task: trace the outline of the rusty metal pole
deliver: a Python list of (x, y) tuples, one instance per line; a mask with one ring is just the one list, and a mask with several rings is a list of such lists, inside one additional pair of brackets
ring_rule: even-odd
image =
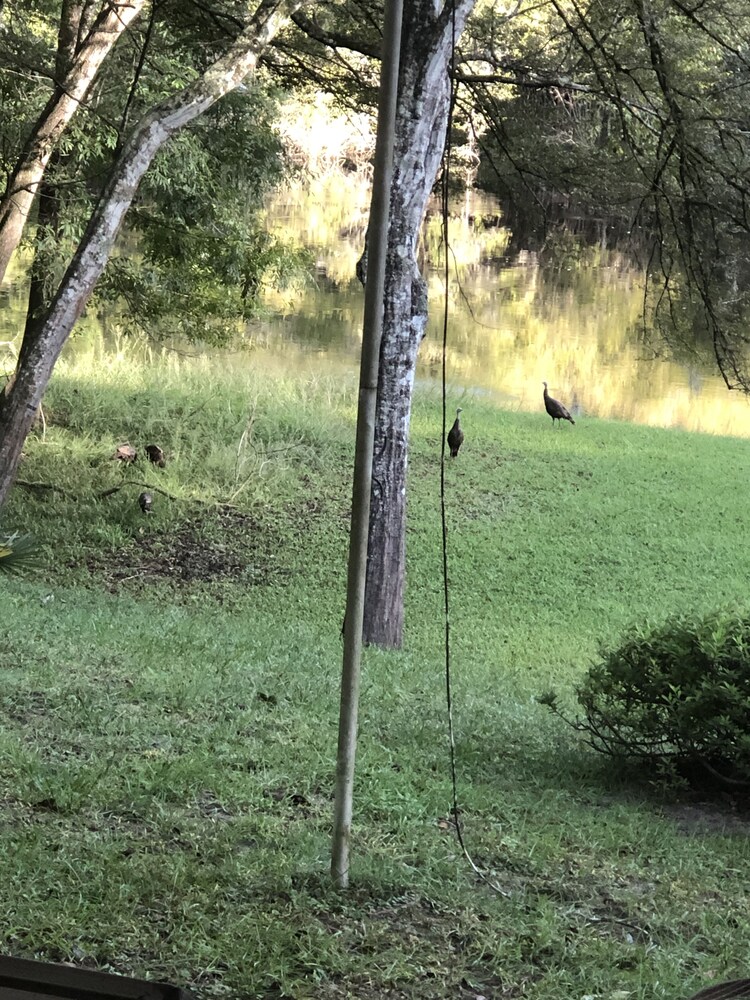
[(362, 644), (362, 637), (374, 437), (380, 348), (382, 329), (390, 192), (392, 173), (403, 0), (386, 0), (384, 22), (381, 75), (371, 208), (369, 223), (362, 352), (361, 359), (350, 537), (343, 662), (340, 706), (331, 872), (335, 887), (345, 889), (349, 881), (349, 861)]

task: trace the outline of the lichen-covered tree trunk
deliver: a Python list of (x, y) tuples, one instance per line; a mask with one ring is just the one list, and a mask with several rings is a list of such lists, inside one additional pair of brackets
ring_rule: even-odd
[(14, 478), (20, 453), (61, 351), (105, 266), (125, 216), (134, 198), (141, 180), (156, 153), (172, 135), (203, 113), (225, 94), (236, 88), (254, 69), (261, 52), (300, 3), (296, 0), (261, 0), (247, 25), (226, 53), (188, 87), (161, 103), (142, 119), (124, 145), (76, 253), (46, 314), (27, 327), (13, 383), (8, 393), (0, 397), (0, 509), (4, 503)]
[(427, 289), (416, 260), (417, 242), (427, 203), (433, 190), (445, 142), (450, 100), (450, 63), (453, 38), (457, 39), (476, 0), (456, 0), (454, 13), (450, 4), (431, 0), (412, 0), (405, 9), (390, 209), (390, 222), (375, 438), (363, 641), (387, 648), (398, 648), (402, 645), (406, 556), (406, 487), (410, 415), (417, 356), (427, 323)]

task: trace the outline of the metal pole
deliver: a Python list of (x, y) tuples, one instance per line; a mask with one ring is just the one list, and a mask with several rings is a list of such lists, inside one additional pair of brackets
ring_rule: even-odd
[(385, 8), (381, 76), (371, 209), (369, 222), (362, 351), (360, 374), (346, 609), (337, 760), (331, 873), (336, 888), (347, 888), (349, 880), (349, 858), (358, 709), (373, 450), (383, 309), (390, 198), (403, 0), (386, 0)]

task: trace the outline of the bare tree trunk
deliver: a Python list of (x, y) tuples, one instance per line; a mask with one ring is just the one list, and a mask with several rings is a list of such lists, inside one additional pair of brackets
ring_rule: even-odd
[(427, 319), (427, 291), (425, 283), (410, 256), (397, 257), (391, 245), (388, 262), (386, 303), (384, 315), (376, 421), (364, 626), (364, 641), (388, 648), (401, 648), (404, 621), (406, 498), (406, 477), (408, 457), (408, 437), (414, 376), (419, 346), (423, 337)]
[(457, 0), (453, 17), (449, 5), (433, 0), (412, 0), (405, 10), (391, 203), (391, 214), (376, 425), (364, 627), (364, 641), (392, 649), (402, 645), (406, 557), (406, 484), (410, 414), (417, 356), (427, 323), (427, 286), (416, 261), (417, 242), (428, 199), (433, 189), (445, 142), (450, 100), (449, 73), (454, 30), (456, 41), (476, 0)]
[[(119, 37), (140, 12), (147, 0), (113, 0), (97, 18), (65, 74), (60, 74), (54, 91), (41, 114), (9, 179), (0, 203), (0, 283), (4, 276), (11, 256), (18, 244), (27, 221), (34, 198), (53, 149), (90, 87), (103, 61)], [(73, 0), (64, 4), (61, 16), (58, 51), (58, 69), (67, 62), (60, 59), (61, 52), (70, 52), (77, 41), (84, 9)]]
[[(43, 176), (37, 190), (37, 209), (35, 251), (30, 271), (29, 291), (27, 307), (26, 332), (34, 317), (38, 317), (46, 304), (45, 295), (47, 265), (46, 254), (39, 249), (44, 240), (39, 237), (49, 228), (57, 228), (59, 216), (58, 191)], [(68, 75), (76, 55), (83, 14), (83, 7), (79, 0), (63, 0), (60, 19), (55, 67), (55, 80), (64, 80)], [(4, 385), (3, 394), (9, 393), (16, 379), (14, 374)], [(47, 167), (59, 156), (59, 147), (54, 146)], [(25, 331), (18, 363), (23, 363), (23, 347), (28, 341)]]
[[(41, 249), (48, 231), (59, 235), (59, 192), (56, 184), (49, 179), (49, 169), (37, 188), (36, 232), (34, 257), (31, 265), (26, 328), (39, 316), (47, 303), (45, 293), (49, 263), (47, 254)], [(55, 80), (67, 79), (76, 56), (83, 12), (83, 6), (80, 0), (63, 0), (58, 37), (55, 71)], [(59, 164), (61, 158), (59, 145), (52, 149), (47, 167)]]
[(300, 4), (299, 0), (261, 0), (254, 15), (227, 52), (193, 83), (157, 106), (141, 120), (125, 144), (79, 246), (45, 317), (29, 324), (22, 348), (22, 354), (10, 392), (0, 400), (0, 509), (4, 503), (14, 478), (20, 452), (61, 351), (106, 264), (126, 213), (155, 154), (173, 134), (202, 114), (227, 93), (235, 89), (255, 67), (260, 54), (288, 17)]

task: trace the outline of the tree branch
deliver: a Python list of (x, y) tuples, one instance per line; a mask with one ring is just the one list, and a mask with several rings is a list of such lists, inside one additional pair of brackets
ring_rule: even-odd
[(380, 46), (372, 46), (347, 33), (332, 31), (322, 28), (318, 23), (298, 10), (291, 19), (298, 29), (311, 39), (330, 48), (345, 48), (371, 58), (379, 60), (381, 56)]

